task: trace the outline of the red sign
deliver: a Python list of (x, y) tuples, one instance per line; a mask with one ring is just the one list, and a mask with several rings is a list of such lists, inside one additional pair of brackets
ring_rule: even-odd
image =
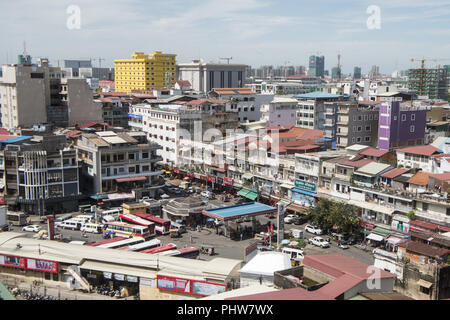
[(179, 173), (180, 172), (179, 169), (175, 168), (172, 170), (176, 173)]
[(216, 182), (216, 178), (213, 176), (208, 176), (207, 179), (208, 183), (209, 182), (215, 183)]
[(188, 171), (187, 176), (193, 178), (194, 176), (194, 174), (193, 173), (189, 173)]
[(207, 176), (205, 176), (201, 175), (200, 178), (202, 180), (207, 180)]
[(58, 263), (56, 262), (44, 260), (40, 260), (28, 258), (26, 259), (27, 263), (27, 269), (32, 270), (47, 272), (53, 273), (57, 273), (58, 271)]
[(360, 227), (368, 230), (373, 230), (375, 227), (375, 225), (364, 221), (362, 220), (360, 220)]
[(0, 266), (12, 267), (16, 268), (20, 268), (25, 269), (26, 267), (26, 258), (11, 256), (4, 255), (0, 255)]
[(224, 185), (231, 186), (233, 186), (233, 179), (230, 178), (226, 178), (225, 176), (224, 181)]

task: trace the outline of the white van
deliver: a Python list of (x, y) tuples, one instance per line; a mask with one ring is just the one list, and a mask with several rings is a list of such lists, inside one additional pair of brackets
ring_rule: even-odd
[(66, 214), (64, 215), (63, 215), (55, 219), (55, 226), (60, 226), (61, 223), (67, 220), (72, 218), (72, 214)]
[(103, 232), (103, 225), (99, 224), (91, 223), (85, 223), (81, 226), (80, 231), (82, 232), (95, 233), (99, 234)]
[(82, 224), (92, 222), (92, 221), (94, 218), (93, 216), (87, 215), (79, 215), (75, 217), (70, 220), (79, 221), (82, 223)]
[(180, 234), (186, 232), (186, 229), (185, 225), (180, 224), (175, 222), (171, 222), (170, 228), (173, 229), (177, 229)]
[(81, 227), (82, 223), (79, 221), (71, 219), (70, 219), (63, 222), (58, 226), (61, 228), (66, 229), (79, 230)]
[(114, 216), (110, 215), (107, 215), (102, 217), (102, 222), (104, 223), (109, 222), (113, 222), (117, 220)]
[(282, 249), (282, 253), (287, 254), (290, 256), (291, 261), (297, 261), (299, 262), (303, 261), (304, 257), (304, 254), (302, 250), (293, 248), (288, 248), (286, 247)]

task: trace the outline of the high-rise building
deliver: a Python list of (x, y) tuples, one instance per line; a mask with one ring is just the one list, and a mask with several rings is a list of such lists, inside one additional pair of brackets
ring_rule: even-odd
[(337, 79), (338, 77), (338, 67), (333, 67), (332, 70), (332, 79)]
[(428, 96), (429, 99), (439, 99), (448, 100), (448, 72), (446, 68), (442, 68), (424, 69), (419, 68), (417, 69), (409, 69), (408, 74), (408, 88), (411, 90), (415, 90), (419, 96)]
[(310, 56), (309, 59), (309, 68), (308, 75), (319, 77), (324, 77), (324, 60), (325, 60), (324, 56)]
[(142, 91), (172, 87), (175, 82), (176, 72), (176, 67), (175, 54), (164, 54), (159, 51), (157, 51), (152, 54), (146, 54), (139, 52), (133, 53), (131, 59), (114, 60), (115, 68), (115, 92), (123, 92)]
[(361, 69), (362, 68), (358, 67), (355, 66), (354, 68), (353, 79), (361, 79)]
[(373, 65), (369, 73), (369, 78), (372, 79), (377, 78), (379, 75), (380, 77), (379, 66)]

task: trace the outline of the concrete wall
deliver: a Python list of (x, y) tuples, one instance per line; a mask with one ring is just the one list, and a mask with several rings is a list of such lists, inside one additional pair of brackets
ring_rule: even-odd
[(68, 88), (68, 92), (67, 96), (68, 100), (68, 110), (69, 126), (73, 126), (76, 124), (82, 124), (87, 123), (92, 121), (101, 122), (102, 120), (102, 107), (101, 103), (94, 102), (92, 92), (87, 82), (83, 79), (67, 79)]

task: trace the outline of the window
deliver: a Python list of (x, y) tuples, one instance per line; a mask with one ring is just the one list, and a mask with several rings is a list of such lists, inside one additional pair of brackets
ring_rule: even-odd
[(426, 202), (422, 203), (422, 211), (427, 211), (428, 209), (428, 203), (424, 203)]
[(402, 121), (406, 121), (406, 114), (403, 114), (401, 119)]
[(357, 141), (358, 143), (361, 142), (361, 137), (357, 137)]
[(426, 294), (430, 294), (430, 288), (425, 288), (427, 287), (420, 286), (420, 292)]
[(411, 121), (415, 121), (415, 114), (412, 114), (411, 117)]
[(360, 132), (362, 131), (362, 127), (360, 126), (358, 126), (357, 131)]
[(369, 120), (372, 121), (373, 120), (373, 116), (371, 113), (369, 116)]
[(371, 141), (371, 137), (370, 136), (366, 136), (365, 138), (365, 142), (370, 142)]
[(411, 133), (415, 132), (415, 126), (413, 125), (410, 126), (410, 131)]
[(366, 132), (367, 131), (371, 131), (371, 126), (369, 125), (365, 127)]

